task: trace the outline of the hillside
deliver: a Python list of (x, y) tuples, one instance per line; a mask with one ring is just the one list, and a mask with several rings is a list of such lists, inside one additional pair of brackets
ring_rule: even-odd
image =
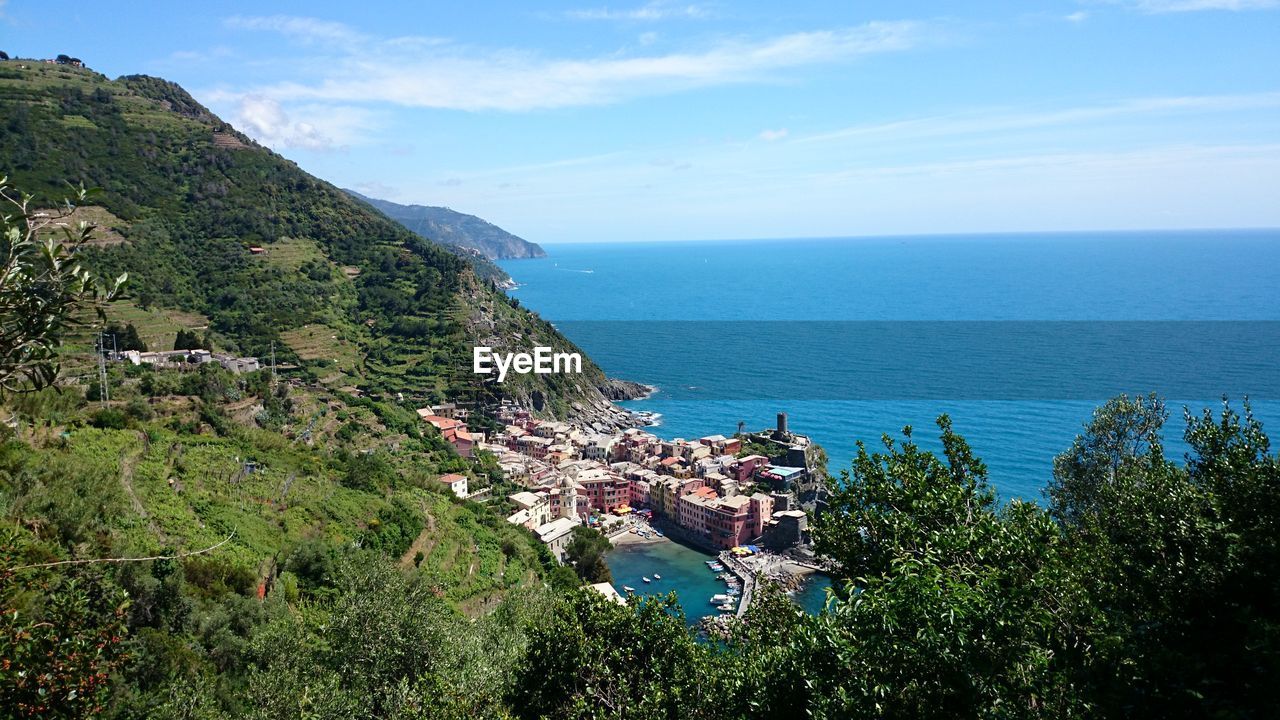
[(542, 248), (478, 217), (458, 212), (445, 207), (400, 204), (384, 200), (367, 197), (352, 190), (345, 190), (351, 195), (369, 204), (415, 233), (447, 244), (477, 250), (490, 260), (501, 259), (539, 258), (547, 256)]
[[(485, 260), (470, 264), (457, 250), (417, 235), (331, 185), (313, 177), (216, 117), (177, 85), (151, 76), (126, 76), (113, 81), (85, 68), (12, 61), (0, 63), (0, 160), (13, 185), (52, 205), (65, 195), (67, 181), (100, 188), (90, 213), (105, 220), (107, 241), (87, 255), (92, 266), (105, 274), (131, 273), (130, 299), (111, 308), (112, 318), (135, 323), (162, 350), (181, 326), (204, 333), (217, 349), (264, 358), (274, 349), (279, 361), (298, 366), (301, 376), (329, 388), (347, 388), (383, 398), (398, 394), (408, 406), (464, 397), (484, 402), (496, 400), (507, 389), (483, 384), (471, 373), (471, 347), (481, 329), (497, 347), (528, 349), (530, 336), (559, 349), (571, 345), (549, 325), (510, 301), (483, 267), (497, 268)], [(564, 417), (586, 407), (591, 418), (622, 422), (599, 389), (609, 385), (603, 373), (587, 359), (582, 375), (548, 382), (546, 375), (521, 378), (519, 398), (556, 397), (539, 409)], [(492, 309), (506, 306), (513, 311), (492, 315)]]

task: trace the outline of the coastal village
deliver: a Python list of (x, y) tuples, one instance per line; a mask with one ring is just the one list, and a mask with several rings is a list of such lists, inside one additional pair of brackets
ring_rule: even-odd
[[(727, 592), (711, 599), (722, 612), (746, 610), (754, 577), (776, 564), (774, 553), (787, 552), (800, 567), (817, 568), (806, 554), (809, 515), (820, 502), (826, 474), (808, 437), (789, 431), (786, 413), (778, 413), (776, 427), (762, 431), (667, 441), (639, 427), (608, 434), (560, 421), (539, 419), (516, 405), (503, 405), (496, 414), (503, 430), (487, 438), (466, 429), (467, 409), (449, 403), (417, 410), (422, 421), (434, 427), (465, 457), (482, 450), (494, 454), (507, 481), (525, 489), (508, 496), (516, 511), (506, 519), (533, 532), (561, 562), (576, 526), (586, 525), (598, 528), (617, 543), (667, 537), (721, 556), (707, 565), (727, 583)], [(441, 478), (457, 495), (466, 496), (465, 477), (454, 475)], [(595, 589), (620, 601), (622, 595), (606, 582)]]

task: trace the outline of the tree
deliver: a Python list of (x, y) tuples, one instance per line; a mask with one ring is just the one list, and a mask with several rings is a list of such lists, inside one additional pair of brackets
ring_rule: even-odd
[(598, 530), (580, 525), (573, 528), (571, 540), (565, 551), (565, 559), (575, 570), (579, 577), (590, 583), (611, 582), (612, 576), (604, 556), (611, 548), (610, 540)]
[(1061, 532), (1044, 510), (1018, 500), (1001, 506), (987, 483), (987, 470), (943, 415), (937, 422), (942, 431), (943, 458), (918, 448), (908, 427), (900, 444), (885, 436), (882, 452), (871, 452), (859, 442), (856, 458), (815, 527), (818, 552), (837, 561), (845, 599), (816, 627), (795, 636), (797, 683), (807, 683), (804, 701), (817, 716), (966, 717), (1002, 715), (1068, 716), (1081, 710), (1082, 698), (1067, 685), (1066, 674), (1078, 652), (1068, 610), (1056, 599), (1066, 583), (1059, 552)]
[[(75, 208), (69, 201), (57, 212), (37, 212), (31, 207), (32, 197), (9, 188), (6, 178), (0, 178), (0, 202), (17, 214), (5, 214), (0, 222), (0, 334), (0, 389), (15, 391), (37, 390), (53, 383), (59, 371), (57, 352), (67, 331), (86, 322), (78, 317), (87, 309), (95, 309), (100, 320), (103, 316), (101, 303), (114, 297), (125, 283), (128, 274), (121, 274), (111, 285), (104, 285), (79, 265), (79, 253), (92, 234), (94, 226), (83, 222), (73, 229), (59, 224)], [(88, 192), (82, 187), (75, 196), (82, 202)]]
[(179, 329), (174, 342), (173, 350), (190, 350), (207, 349), (207, 342), (201, 340), (196, 332), (183, 329)]
[(1051, 511), (1058, 520), (1068, 523), (1078, 522), (1080, 517), (1094, 508), (1104, 487), (1115, 482), (1117, 476), (1132, 466), (1141, 464), (1151, 469), (1163, 464), (1161, 433), (1167, 414), (1163, 400), (1153, 394), (1146, 397), (1139, 396), (1131, 400), (1126, 394), (1112, 399), (1096, 410), (1084, 433), (1076, 438), (1071, 448), (1054, 459), (1053, 476), (1048, 489)]
[(10, 57), (7, 52), (3, 51), (0, 51), (0, 60), (8, 60), (11, 58)]
[[(1180, 715), (1246, 717), (1280, 702), (1280, 614), (1280, 570), (1275, 529), (1280, 523), (1280, 461), (1269, 453), (1269, 441), (1246, 404), (1243, 420), (1225, 402), (1220, 416), (1187, 414), (1186, 440), (1191, 449), (1184, 467), (1163, 460), (1148, 442), (1130, 445), (1096, 468), (1088, 502), (1073, 506), (1065, 552), (1094, 616), (1085, 624), (1088, 643), (1097, 649), (1092, 664), (1081, 668), (1081, 680), (1103, 708), (1140, 708), (1154, 716)], [(1089, 437), (1131, 437), (1133, 414), (1100, 412), (1089, 431)]]
[(122, 328), (118, 323), (112, 323), (105, 328), (104, 334), (110, 344), (104, 347), (104, 351), (114, 348), (122, 352), (127, 351), (135, 351), (144, 352), (148, 349), (146, 344), (141, 339), (134, 325), (130, 323)]
[(608, 600), (591, 590), (579, 589), (571, 592), (561, 605), (530, 628), (526, 656), (520, 666), (508, 705), (518, 718), (701, 718), (724, 717), (717, 709), (729, 699), (715, 692), (719, 668), (712, 666), (711, 648), (695, 642), (672, 595), (626, 608)]

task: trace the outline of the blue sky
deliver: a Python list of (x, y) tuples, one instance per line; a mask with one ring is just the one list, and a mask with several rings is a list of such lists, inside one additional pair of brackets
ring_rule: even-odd
[(557, 3), (325, 2), (93, 3), (52, 0), (0, 0), (0, 49), (25, 57), (73, 54), (109, 76), (144, 72), (177, 81), (224, 118), (323, 179), (394, 201), (448, 206), (484, 217), (536, 242), (826, 236), (997, 231), (1280, 226), (1280, 0), (1021, 0), (1015, 3), (870, 2), (755, 3), (573, 0)]

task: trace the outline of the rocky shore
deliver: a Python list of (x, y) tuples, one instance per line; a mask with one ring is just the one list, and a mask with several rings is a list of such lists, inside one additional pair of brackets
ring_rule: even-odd
[(655, 387), (636, 382), (612, 378), (608, 378), (598, 388), (603, 395), (610, 400), (615, 402), (619, 401), (645, 399), (656, 391)]

